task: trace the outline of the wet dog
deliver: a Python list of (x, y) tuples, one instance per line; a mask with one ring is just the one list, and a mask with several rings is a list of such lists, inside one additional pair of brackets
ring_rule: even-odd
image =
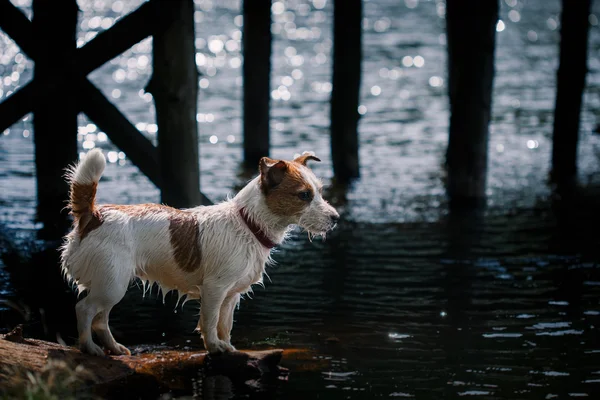
[(80, 349), (94, 355), (103, 355), (104, 351), (92, 340), (92, 329), (104, 348), (113, 354), (131, 354), (128, 349), (114, 340), (108, 325), (110, 311), (123, 297), (132, 279), (138, 278), (144, 283), (144, 292), (156, 282), (160, 285), (163, 295), (172, 290), (178, 291), (180, 298), (201, 300), (200, 318), (198, 324), (206, 349), (210, 352), (235, 351), (230, 341), (234, 310), (243, 294), (254, 284), (261, 282), (266, 264), (270, 262), (270, 250), (283, 241), (293, 225), (299, 225), (311, 234), (324, 235), (336, 225), (340, 214), (322, 198), (322, 184), (307, 166), (308, 160), (321, 161), (312, 153), (306, 152), (289, 161), (261, 158), (259, 165), (259, 175), (248, 183), (235, 197), (216, 205), (184, 209), (177, 209), (157, 204), (119, 205), (95, 205), (96, 189), (106, 164), (105, 157), (99, 149), (87, 153), (81, 161), (70, 169), (67, 176), (70, 187), (69, 209), (74, 218), (73, 229), (65, 238), (61, 251), (63, 270), (67, 278), (76, 284), (79, 291), (87, 291), (87, 296), (76, 304)]

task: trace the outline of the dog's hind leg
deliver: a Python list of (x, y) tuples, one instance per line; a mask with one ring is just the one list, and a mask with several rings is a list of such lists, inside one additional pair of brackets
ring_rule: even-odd
[(220, 309), (219, 317), (219, 321), (217, 326), (217, 330), (218, 338), (230, 344), (231, 338), (230, 334), (232, 329), (234, 312), (236, 307), (239, 303), (240, 299), (240, 293), (234, 293), (228, 295), (223, 302)]
[[(119, 267), (114, 267), (106, 270), (103, 279), (98, 279), (92, 283), (89, 297), (91, 297), (98, 306), (98, 313), (93, 320), (92, 324), (92, 328), (105, 348), (115, 355), (131, 355), (130, 351), (124, 346), (116, 342), (109, 328), (109, 314), (113, 307), (121, 301), (125, 294), (131, 278), (131, 272), (127, 268)], [(128, 260), (114, 260), (114, 265), (132, 265)]]
[(109, 323), (109, 314), (112, 308), (112, 307), (100, 311), (93, 320), (92, 324), (92, 328), (97, 335), (102, 345), (114, 355), (131, 355), (131, 352), (124, 346), (116, 342), (110, 330)]
[(93, 341), (91, 333), (91, 327), (92, 321), (97, 314), (99, 309), (97, 303), (88, 295), (76, 304), (77, 323), (79, 336), (79, 346), (81, 351), (92, 355), (103, 356), (104, 354), (103, 350), (97, 345)]

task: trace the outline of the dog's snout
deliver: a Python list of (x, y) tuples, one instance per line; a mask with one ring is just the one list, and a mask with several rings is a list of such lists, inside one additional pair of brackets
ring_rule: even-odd
[(337, 214), (335, 214), (330, 216), (330, 221), (331, 219), (332, 224), (337, 224), (340, 219), (340, 216)]

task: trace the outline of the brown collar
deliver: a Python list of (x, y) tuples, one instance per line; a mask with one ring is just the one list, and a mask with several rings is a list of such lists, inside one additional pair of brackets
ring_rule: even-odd
[(260, 227), (253, 222), (248, 216), (246, 212), (245, 208), (239, 209), (239, 213), (243, 220), (247, 226), (251, 231), (259, 242), (265, 247), (269, 249), (274, 248), (277, 244), (267, 237), (267, 235), (262, 231)]

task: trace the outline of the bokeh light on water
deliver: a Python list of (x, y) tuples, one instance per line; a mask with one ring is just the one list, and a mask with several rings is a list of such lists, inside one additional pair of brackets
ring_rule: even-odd
[[(448, 112), (445, 61), (445, 1), (403, 1), (379, 0), (364, 2), (364, 58), (360, 107), (361, 165), (362, 177), (349, 193), (350, 216), (357, 221), (437, 219), (443, 211), (444, 195), (441, 167), (447, 142)], [(550, 194), (545, 182), (550, 160), (554, 86), (558, 55), (560, 1), (503, 0), (497, 29), (496, 74), (490, 142), (489, 181), (490, 204), (510, 207), (530, 204)], [(328, 130), (332, 45), (332, 2), (325, 0), (274, 1), (272, 5), (273, 62), (271, 97), (272, 157), (288, 158), (298, 151), (315, 150), (324, 162), (313, 167), (327, 180), (331, 177)], [(214, 200), (223, 199), (232, 189), (241, 159), (241, 101), (242, 29), (241, 2), (237, 0), (218, 1), (196, 0), (196, 63), (201, 74), (198, 112), (202, 190)], [(91, 74), (91, 79), (148, 138), (156, 140), (155, 112), (151, 95), (143, 90), (152, 72), (151, 38), (147, 38)], [(600, 62), (597, 52), (590, 51), (586, 94), (583, 105), (579, 164), (583, 181), (598, 181), (600, 137), (591, 133), (598, 122)], [(82, 0), (77, 44), (81, 47), (97, 34), (140, 5), (142, 1)], [(0, 34), (2, 80), (0, 84), (0, 98), (5, 97), (31, 79), (33, 65), (4, 34)], [(137, 192), (155, 201), (159, 194), (126, 160), (108, 169), (106, 177), (128, 176), (143, 189)], [(590, 49), (596, 48), (600, 42), (597, 5), (590, 17)], [(116, 151), (109, 141), (80, 136), (81, 151), (97, 146), (110, 151)], [(12, 140), (32, 141), (30, 120), (15, 126)], [(31, 1), (15, 0), (15, 4), (30, 14)], [(33, 195), (33, 178), (22, 184)], [(80, 125), (85, 127), (90, 122), (80, 115)], [(377, 167), (384, 159), (387, 169)]]

